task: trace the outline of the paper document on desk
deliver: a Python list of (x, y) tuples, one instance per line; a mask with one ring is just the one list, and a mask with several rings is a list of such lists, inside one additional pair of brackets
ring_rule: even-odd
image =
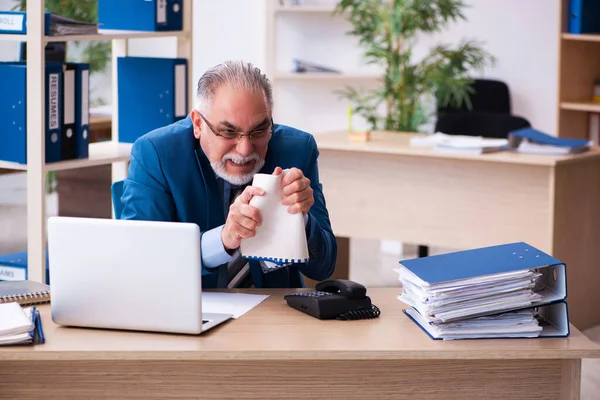
[(432, 147), (436, 152), (443, 153), (466, 154), (480, 154), (505, 150), (508, 148), (508, 139), (487, 138), (480, 136), (451, 135), (438, 132), (430, 135), (418, 135), (411, 138), (410, 143), (411, 147)]
[(238, 318), (258, 305), (267, 298), (270, 296), (266, 295), (259, 295), (239, 293), (211, 292), (202, 292), (202, 313), (232, 314), (234, 318)]

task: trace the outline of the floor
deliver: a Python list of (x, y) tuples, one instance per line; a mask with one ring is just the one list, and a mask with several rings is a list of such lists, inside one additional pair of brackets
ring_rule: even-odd
[[(397, 286), (397, 277), (394, 271), (400, 259), (415, 257), (416, 252), (416, 246), (397, 243), (363, 239), (352, 239), (351, 246), (350, 278), (369, 287)], [(18, 174), (0, 175), (0, 254), (22, 251), (26, 251), (26, 189), (25, 174)], [(600, 400), (600, 359), (583, 361), (582, 374), (582, 400)], [(56, 195), (49, 195), (47, 201), (47, 215), (56, 215), (58, 208), (58, 199)], [(600, 325), (583, 332), (592, 340), (600, 346)], [(430, 253), (435, 254), (446, 252), (450, 249), (442, 249), (432, 248)]]

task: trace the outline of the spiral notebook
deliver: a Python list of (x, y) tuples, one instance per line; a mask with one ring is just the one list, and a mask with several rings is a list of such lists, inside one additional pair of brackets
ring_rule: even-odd
[(10, 281), (0, 282), (0, 303), (6, 303), (15, 302), (21, 305), (30, 305), (48, 303), (50, 302), (50, 286), (45, 284), (40, 283), (33, 281), (23, 280), (25, 281)]
[(253, 182), (253, 186), (259, 187), (265, 190), (265, 194), (261, 196), (254, 196), (249, 204), (259, 209), (262, 217), (262, 225), (256, 228), (256, 235), (241, 242), (241, 252), (243, 257), (250, 259), (257, 259), (272, 262), (276, 264), (301, 263), (308, 261), (309, 257), (304, 220), (302, 213), (289, 214), (287, 206), (281, 204), (282, 188), (281, 181), (287, 169), (281, 175), (255, 174)]

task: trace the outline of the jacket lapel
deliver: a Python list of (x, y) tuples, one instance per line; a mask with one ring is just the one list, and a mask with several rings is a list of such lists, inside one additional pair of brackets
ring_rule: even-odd
[(196, 143), (195, 148), (196, 157), (198, 165), (198, 170), (202, 184), (199, 188), (199, 205), (204, 202), (203, 223), (201, 229), (204, 231), (217, 227), (225, 223), (225, 217), (223, 214), (223, 201), (220, 194), (216, 178), (209, 161), (199, 145), (199, 141), (195, 140)]

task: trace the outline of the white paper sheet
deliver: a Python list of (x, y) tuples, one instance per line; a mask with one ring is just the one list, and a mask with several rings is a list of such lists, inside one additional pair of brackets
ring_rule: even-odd
[(249, 203), (260, 210), (262, 218), (262, 225), (256, 228), (256, 235), (241, 242), (241, 252), (243, 257), (266, 260), (278, 263), (298, 263), (308, 261), (309, 256), (304, 221), (302, 213), (289, 214), (287, 206), (281, 204), (282, 188), (281, 181), (285, 172), (277, 176), (268, 174), (255, 174), (252, 185), (264, 189), (266, 193), (262, 196), (254, 196)]
[(258, 305), (267, 298), (270, 296), (266, 295), (259, 295), (239, 293), (213, 292), (202, 292), (202, 313), (217, 313), (232, 314), (234, 318), (238, 318)]

